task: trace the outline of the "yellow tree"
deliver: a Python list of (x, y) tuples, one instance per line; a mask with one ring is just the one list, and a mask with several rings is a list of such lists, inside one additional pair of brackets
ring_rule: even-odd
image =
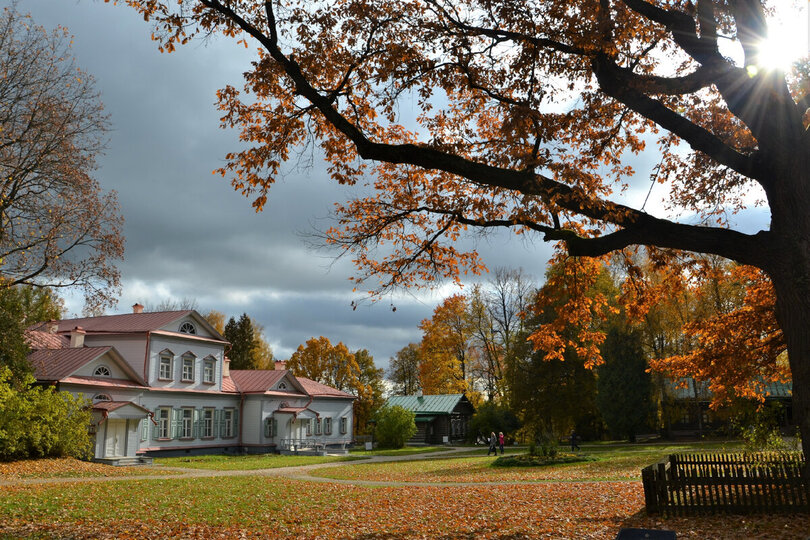
[[(810, 139), (807, 135), (808, 83), (766, 65), (758, 50), (768, 37), (766, 9), (776, 3), (763, 0), (592, 0), (550, 1), (348, 0), (330, 4), (300, 0), (124, 0), (152, 24), (160, 49), (170, 51), (197, 34), (219, 33), (258, 44), (259, 52), (242, 90), (229, 86), (218, 93), (223, 125), (240, 127), (245, 148), (231, 152), (221, 172), (261, 210), (282, 164), (296, 146), (314, 138), (320, 145), (333, 178), (344, 184), (362, 184), (362, 197), (340, 206), (338, 223), (329, 233), (332, 242), (351, 252), (359, 267), (358, 286), (371, 277), (383, 287), (420, 284), (482, 270), (480, 258), (455, 242), (470, 228), (506, 228), (562, 243), (570, 255), (598, 257), (630, 246), (643, 245), (718, 255), (762, 270), (773, 286), (776, 318), (785, 341), (794, 383), (794, 410), (805, 440), (810, 440), (810, 220)], [(624, 191), (633, 170), (623, 161), (627, 153), (641, 152), (652, 141), (662, 156), (654, 178), (668, 184), (669, 218), (650, 214)], [(758, 202), (766, 205), (772, 219), (767, 229), (753, 235), (735, 228), (725, 217)], [(414, 107), (417, 125), (406, 125), (398, 115), (406, 101)], [(701, 216), (700, 223), (679, 216)]]
[(463, 295), (457, 294), (447, 298), (435, 308), (432, 318), (423, 320), (419, 326), (423, 333), (419, 356), (420, 362), (419, 369), (422, 391), (427, 394), (471, 393), (473, 389), (469, 371), (471, 356), (472, 325), (467, 310), (467, 298)]
[(299, 346), (287, 362), (286, 367), (296, 376), (301, 376), (346, 392), (350, 392), (357, 387), (360, 370), (355, 357), (342, 342), (333, 346), (328, 338), (322, 336), (317, 338), (311, 338), (304, 344)]

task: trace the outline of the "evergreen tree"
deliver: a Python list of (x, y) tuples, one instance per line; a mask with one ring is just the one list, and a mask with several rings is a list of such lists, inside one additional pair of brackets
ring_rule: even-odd
[(602, 347), (603, 364), (598, 368), (597, 403), (599, 410), (610, 432), (615, 436), (624, 437), (634, 443), (636, 435), (646, 426), (652, 410), (651, 392), (652, 388), (651, 376), (647, 371), (647, 363), (642, 347), (642, 340), (638, 332), (625, 330), (614, 326), (608, 332)]
[(244, 312), (237, 322), (232, 316), (228, 321), (224, 330), (224, 337), (231, 343), (231, 347), (228, 356), (231, 362), (229, 368), (237, 370), (256, 369), (255, 360), (253, 353), (255, 345), (253, 326), (249, 316)]

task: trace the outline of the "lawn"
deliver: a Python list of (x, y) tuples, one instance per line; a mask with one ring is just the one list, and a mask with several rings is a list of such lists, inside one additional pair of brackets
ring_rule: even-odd
[[(809, 515), (761, 516), (711, 516), (696, 518), (661, 519), (644, 515), (643, 490), (639, 481), (562, 482), (449, 485), (366, 486), (247, 474), (235, 476), (147, 479), (107, 478), (89, 482), (4, 485), (0, 493), (0, 538), (302, 538), (407, 539), (440, 537), (445, 539), (490, 538), (572, 538), (613, 539), (621, 527), (643, 527), (676, 530), (679, 540), (715, 538), (805, 539), (810, 528)], [(487, 475), (492, 458), (476, 455), (457, 458), (436, 454), (425, 460), (372, 465), (346, 464), (329, 468), (329, 472), (351, 477), (359, 471), (381, 479), (389, 468), (399, 479), (440, 482)], [(610, 474), (579, 471), (577, 477), (599, 474), (633, 477), (629, 463), (645, 461), (685, 447), (609, 447), (596, 452)], [(265, 458), (260, 469), (281, 456), (231, 456), (219, 462), (218, 469), (245, 469), (246, 458)], [(547, 469), (565, 471), (571, 467), (557, 466)], [(206, 464), (211, 467), (217, 462), (211, 458)]]
[[(718, 451), (737, 448), (733, 445), (715, 443), (707, 444), (699, 444), (595, 446), (583, 449), (581, 453), (593, 457), (595, 461), (530, 468), (505, 468), (492, 466), (493, 457), (486, 457), (486, 449), (445, 456), (436, 455), (435, 459), (392, 463), (369, 463), (319, 470), (311, 474), (331, 479), (388, 481), (393, 482), (519, 482), (605, 480), (615, 481), (640, 480), (642, 468), (659, 460), (669, 454), (699, 450), (706, 451)], [(510, 453), (526, 452), (526, 448), (510, 448)]]
[(356, 456), (364, 456), (368, 457), (375, 456), (399, 456), (440, 452), (445, 452), (451, 450), (451, 448), (444, 446), (436, 446), (414, 447), (407, 446), (399, 449), (375, 449), (370, 451), (362, 449), (354, 449), (350, 450), (351, 455)]
[(252, 455), (207, 455), (159, 458), (155, 459), (155, 464), (167, 467), (175, 467), (212, 470), (255, 470), (318, 464), (334, 462), (360, 460), (365, 458), (361, 456), (307, 456), (264, 454), (256, 454)]
[(98, 463), (93, 463), (70, 458), (56, 458), (52, 459), (24, 460), (4, 463), (0, 461), (0, 481), (10, 481), (20, 479), (43, 478), (72, 478), (111, 477), (178, 474), (176, 472), (147, 467), (114, 467)]
[(733, 538), (800, 538), (810, 527), (809, 516), (784, 516), (757, 518), (717, 517), (656, 521), (643, 515), (643, 491), (637, 482), (533, 484), (494, 486), (366, 487), (251, 476), (99, 482), (64, 485), (14, 486), (0, 493), (0, 537), (145, 538), (211, 538), (215, 537), (290, 538), (584, 538), (613, 538), (622, 526), (668, 527), (678, 531), (678, 539)]

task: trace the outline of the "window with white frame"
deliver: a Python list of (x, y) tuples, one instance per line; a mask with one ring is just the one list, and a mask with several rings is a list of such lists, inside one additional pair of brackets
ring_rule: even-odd
[(323, 420), (323, 429), (324, 435), (331, 435), (332, 433), (332, 418), (330, 417), (325, 417)]
[(202, 436), (206, 438), (214, 438), (214, 409), (203, 409), (203, 425)]
[(168, 354), (161, 354), (159, 360), (159, 379), (164, 380), (172, 380), (172, 356)]
[(340, 420), (340, 433), (342, 434), (346, 434), (347, 432), (347, 417), (341, 417)]
[(305, 419), (301, 421), (304, 422), (306, 430), (306, 435), (311, 437), (312, 433), (312, 420), (310, 419)]
[(321, 420), (320, 418), (316, 418), (313, 420), (314, 424), (314, 430), (316, 435), (321, 435), (322, 431)]
[(213, 384), (214, 382), (215, 365), (214, 360), (210, 359), (205, 359), (203, 367), (203, 383)]
[(194, 410), (190, 408), (183, 408), (181, 413), (180, 438), (188, 439), (193, 438), (193, 416)]
[(221, 436), (225, 438), (234, 437), (234, 409), (225, 409), (223, 412), (223, 423), (222, 432)]
[(163, 407), (158, 410), (158, 423), (157, 428), (158, 434), (158, 438), (163, 439), (167, 439), (171, 438), (170, 426), (171, 424), (171, 413), (172, 409), (167, 407)]
[(182, 362), (182, 382), (194, 382), (194, 357), (188, 355), (183, 357)]
[(97, 367), (96, 368), (93, 373), (94, 376), (106, 377), (110, 377), (111, 376), (111, 372), (109, 368), (105, 365), (101, 365)]
[(179, 327), (179, 332), (194, 335), (196, 335), (196, 328), (194, 324), (187, 321), (182, 323)]

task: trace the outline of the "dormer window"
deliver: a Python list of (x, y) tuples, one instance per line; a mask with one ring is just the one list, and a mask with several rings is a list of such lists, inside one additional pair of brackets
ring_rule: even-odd
[(195, 325), (193, 323), (186, 321), (181, 324), (179, 328), (179, 332), (188, 334), (193, 335), (197, 334)]
[(102, 365), (97, 367), (96, 368), (93, 373), (94, 376), (105, 377), (111, 377), (111, 372), (109, 368), (106, 366)]

